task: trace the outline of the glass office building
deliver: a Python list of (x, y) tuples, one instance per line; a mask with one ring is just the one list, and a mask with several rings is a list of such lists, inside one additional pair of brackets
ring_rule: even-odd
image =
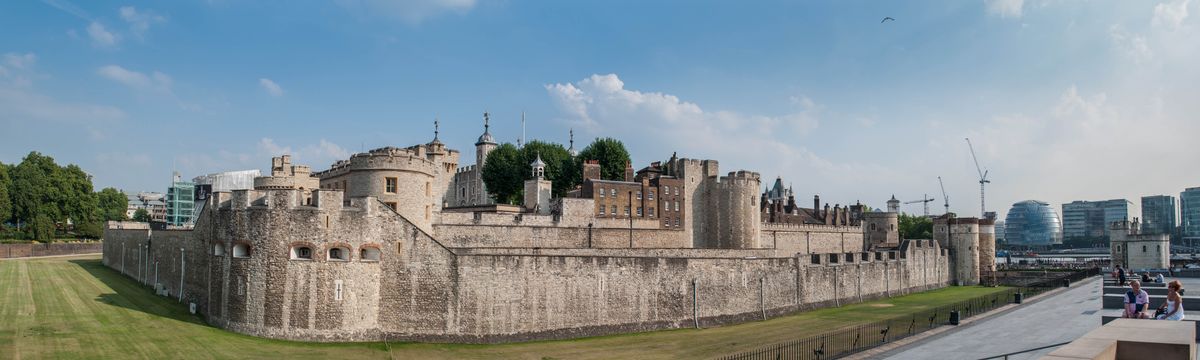
[(1062, 237), (1067, 240), (1078, 239), (1107, 239), (1112, 222), (1128, 220), (1128, 210), (1132, 203), (1124, 198), (1100, 201), (1075, 201), (1062, 205)]
[(176, 172), (171, 186), (168, 190), (166, 195), (167, 211), (166, 221), (168, 225), (180, 226), (189, 225), (193, 222), (194, 198), (194, 183), (181, 181), (180, 176)]
[(1186, 243), (1200, 243), (1200, 187), (1186, 188), (1180, 195), (1181, 217), (1180, 215), (1181, 234), (1182, 240)]
[(1174, 234), (1176, 226), (1176, 202), (1174, 196), (1162, 195), (1155, 196), (1145, 196), (1141, 198), (1141, 232), (1145, 234)]
[(1021, 245), (1045, 245), (1062, 244), (1062, 227), (1057, 214), (1048, 203), (1034, 200), (1028, 200), (1013, 204), (1006, 217), (1004, 229), (1005, 233), (1005, 239), (1008, 244)]

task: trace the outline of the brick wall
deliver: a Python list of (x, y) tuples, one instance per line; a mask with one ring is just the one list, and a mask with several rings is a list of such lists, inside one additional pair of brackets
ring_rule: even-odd
[(30, 257), (101, 253), (103, 246), (101, 242), (89, 242), (87, 243), (61, 243), (39, 244), (0, 244), (0, 258), (9, 258)]

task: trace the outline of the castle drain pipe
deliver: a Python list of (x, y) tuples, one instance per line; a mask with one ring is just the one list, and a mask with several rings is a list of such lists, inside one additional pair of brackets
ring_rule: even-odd
[(765, 311), (765, 277), (759, 279), (760, 287), (759, 295), (760, 299), (760, 307), (763, 320), (766, 320), (767, 318)]
[(698, 280), (693, 279), (692, 283), (693, 301), (693, 312), (694, 326), (696, 329), (700, 329), (699, 323), (698, 308)]
[(179, 301), (182, 302), (184, 292), (185, 266), (185, 249), (180, 247), (181, 253), (181, 275), (179, 297)]

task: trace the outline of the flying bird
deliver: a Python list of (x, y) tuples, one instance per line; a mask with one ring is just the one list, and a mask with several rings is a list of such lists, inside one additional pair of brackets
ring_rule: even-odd
[(894, 21), (895, 21), (895, 19), (890, 17), (886, 17), (881, 20), (881, 23), (883, 23), (889, 20)]

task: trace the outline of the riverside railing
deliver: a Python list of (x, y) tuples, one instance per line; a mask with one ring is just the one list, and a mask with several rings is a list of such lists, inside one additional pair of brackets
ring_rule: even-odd
[(1098, 267), (1074, 272), (1065, 272), (1060, 276), (1019, 287), (1010, 288), (1002, 291), (885, 320), (873, 322), (781, 343), (765, 346), (752, 350), (718, 358), (724, 360), (809, 359), (832, 359), (852, 354), (920, 333), (947, 324), (957, 325), (959, 320), (974, 316), (1014, 302), (1021, 302), (1020, 298), (1036, 295), (1099, 274)]

